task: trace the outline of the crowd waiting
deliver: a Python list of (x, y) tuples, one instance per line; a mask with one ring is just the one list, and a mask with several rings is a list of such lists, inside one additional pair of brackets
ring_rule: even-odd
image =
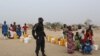
[(73, 33), (71, 26), (66, 26), (68, 25), (64, 24), (63, 33), (66, 40), (67, 38), (67, 52), (71, 54), (74, 53), (75, 49), (76, 51), (80, 51), (84, 54), (91, 54), (92, 50), (93, 42), (93, 32), (91, 24), (86, 30), (85, 30), (80, 27), (79, 26), (79, 30), (75, 33)]
[(19, 39), (23, 34), (27, 34), (27, 31), (28, 27), (26, 23), (25, 23), (23, 27), (19, 26), (21, 25), (16, 25), (16, 23), (15, 21), (12, 25), (11, 23), (9, 27), (6, 23), (6, 21), (4, 21), (4, 24), (2, 26), (2, 30), (3, 38), (5, 39), (9, 38), (10, 39), (18, 38)]
[[(67, 49), (68, 53), (72, 54), (73, 52), (74, 54), (75, 49), (77, 51), (81, 51), (84, 55), (84, 53), (91, 54), (93, 43), (93, 31), (91, 25), (88, 27), (89, 28), (85, 30), (81, 29), (81, 26), (79, 29), (76, 33), (75, 35), (73, 32), (71, 26), (66, 26), (68, 25), (64, 24), (63, 33), (65, 39), (67, 39)], [(4, 24), (2, 26), (2, 32), (4, 39), (9, 38), (9, 39), (13, 39), (16, 37), (14, 37), (16, 34), (17, 38), (20, 38), (22, 36), (20, 35), (27, 34), (27, 31), (28, 27), (26, 23), (25, 23), (23, 27), (19, 26), (21, 25), (16, 25), (16, 23), (15, 21), (12, 25), (11, 23), (9, 27), (6, 23), (6, 21), (4, 21)]]

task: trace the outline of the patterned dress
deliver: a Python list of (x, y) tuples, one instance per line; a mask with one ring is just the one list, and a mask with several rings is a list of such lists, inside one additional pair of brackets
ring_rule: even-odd
[(81, 37), (79, 36), (75, 36), (75, 44), (76, 48), (74, 49), (79, 50), (80, 48), (80, 42), (81, 44), (80, 40), (81, 42)]
[(74, 53), (75, 47), (73, 37), (73, 33), (70, 31), (68, 31), (67, 34), (67, 52), (70, 53)]

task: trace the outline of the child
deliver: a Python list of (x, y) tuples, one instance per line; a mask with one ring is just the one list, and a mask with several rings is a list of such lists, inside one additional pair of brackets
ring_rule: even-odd
[(80, 46), (81, 37), (80, 37), (78, 32), (76, 32), (75, 39), (76, 50), (78, 50), (79, 52)]
[(83, 52), (84, 50), (84, 54), (91, 54), (92, 48), (90, 40), (87, 40), (85, 44), (84, 48)]

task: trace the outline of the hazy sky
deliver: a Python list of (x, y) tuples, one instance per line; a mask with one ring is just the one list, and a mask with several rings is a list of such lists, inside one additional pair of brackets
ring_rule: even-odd
[(74, 24), (75, 22), (75, 24), (79, 23), (83, 23), (86, 19), (90, 19), (92, 20), (94, 24), (96, 24), (100, 25), (100, 0), (0, 0), (0, 23), (3, 23), (4, 19), (5, 20), (9, 23), (14, 22), (12, 21), (16, 21), (19, 24), (23, 24), (24, 22), (31, 23), (35, 23), (37, 22), (37, 18), (39, 17), (43, 17), (45, 21), (46, 22), (50, 21), (51, 22), (57, 22), (55, 21), (69, 24)]

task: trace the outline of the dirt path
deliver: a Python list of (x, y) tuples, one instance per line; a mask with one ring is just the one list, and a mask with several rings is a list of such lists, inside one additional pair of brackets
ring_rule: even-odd
[[(35, 56), (34, 50), (35, 52), (35, 41), (33, 38), (29, 44), (27, 44), (23, 43), (18, 40), (14, 39), (16, 40), (12, 39), (14, 40), (7, 39), (9, 40), (1, 40), (0, 38), (0, 56)], [(96, 51), (93, 51), (92, 55), (83, 55), (79, 52), (75, 52), (75, 53), (71, 55), (66, 52), (66, 47), (59, 46), (54, 44), (52, 44), (46, 41), (46, 52), (47, 56), (100, 56), (100, 50)], [(96, 38), (94, 38), (96, 45), (97, 43), (100, 47), (100, 31), (97, 31), (93, 34), (96, 35), (94, 37)], [(49, 35), (60, 36), (58, 35), (62, 32), (53, 32), (47, 31), (45, 32)], [(41, 53), (41, 51), (39, 55), (42, 56)]]
[[(28, 44), (23, 43), (18, 40), (0, 40), (0, 56), (35, 56), (34, 49), (35, 51), (35, 40), (32, 39), (30, 43)], [(80, 54), (82, 53), (76, 52), (72, 55), (68, 54), (67, 55), (66, 48), (61, 46), (60, 46), (46, 42), (46, 52), (47, 56), (87, 56), (85, 55)], [(100, 51), (97, 51), (93, 52), (93, 55), (88, 55), (91, 56), (99, 56), (99, 53)], [(40, 51), (40, 56), (42, 56), (41, 53)]]

